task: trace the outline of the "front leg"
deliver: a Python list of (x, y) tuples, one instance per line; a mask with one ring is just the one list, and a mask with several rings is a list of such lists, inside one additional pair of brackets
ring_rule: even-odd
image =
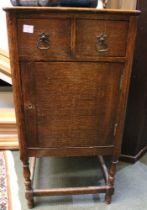
[(116, 170), (116, 166), (118, 162), (118, 160), (116, 161), (112, 161), (109, 172), (108, 179), (108, 185), (111, 186), (111, 189), (107, 190), (105, 197), (105, 203), (110, 204), (112, 199), (112, 196), (114, 192), (114, 186), (115, 176)]
[(23, 173), (25, 181), (25, 190), (26, 188), (25, 196), (27, 200), (28, 204), (29, 209), (30, 208), (33, 208), (34, 204), (33, 195), (32, 185), (30, 177), (31, 173), (30, 175), (29, 162), (29, 160), (28, 159), (24, 161), (23, 162)]

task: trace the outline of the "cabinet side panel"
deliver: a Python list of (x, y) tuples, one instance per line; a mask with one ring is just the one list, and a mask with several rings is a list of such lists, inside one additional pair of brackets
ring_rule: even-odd
[(115, 142), (115, 146), (114, 157), (116, 157), (116, 160), (120, 155), (121, 149), (122, 137), (123, 133), (125, 116), (127, 103), (128, 94), (130, 82), (130, 80), (132, 69), (133, 56), (134, 52), (135, 43), (136, 35), (137, 21), (137, 17), (130, 16), (129, 27), (128, 39), (127, 43), (127, 61), (124, 70), (124, 76), (122, 84), (122, 91), (119, 103), (118, 116), (118, 126), (116, 134)]
[(21, 80), (19, 62), (18, 56), (17, 39), (17, 29), (15, 13), (10, 14), (9, 11), (6, 15), (7, 19), (8, 35), (9, 46), (10, 60), (12, 74), (13, 88), (13, 93), (15, 106), (16, 118), (17, 125), (18, 131), (18, 135), (20, 150), (21, 159), (25, 159), (27, 154), (25, 140), (25, 135), (24, 131), (25, 131), (23, 108), (23, 100), (21, 88)]

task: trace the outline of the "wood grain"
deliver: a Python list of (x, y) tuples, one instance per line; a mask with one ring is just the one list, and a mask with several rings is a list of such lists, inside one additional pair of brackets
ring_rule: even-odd
[[(141, 12), (137, 11), (104, 10), (75, 8), (25, 8), (23, 7), (15, 8), (5, 9), (7, 11), (10, 48), (10, 55), (13, 72), (13, 76), (16, 110), (16, 114), (18, 122), (21, 158), (24, 166), (24, 177), (26, 181), (26, 196), (29, 207), (33, 207), (33, 196), (58, 195), (56, 194), (92, 193), (98, 190), (105, 193), (105, 202), (110, 204), (114, 189), (114, 185), (116, 166), (120, 154), (125, 114), (134, 48), (136, 29), (136, 16)], [(36, 157), (51, 156), (68, 156), (109, 155), (113, 157), (107, 174), (104, 166), (104, 162), (100, 161), (107, 183), (103, 186), (96, 186), (92, 188), (64, 189), (51, 189), (33, 190), (29, 172), (28, 158), (32, 156)], [(36, 45), (39, 32), (49, 33), (50, 37), (50, 49), (46, 50), (39, 50)], [(108, 52), (101, 54), (97, 52), (95, 37), (102, 33), (107, 33), (107, 43), (101, 43), (108, 46)], [(27, 34), (22, 31), (24, 24), (35, 26), (33, 34)], [(12, 40), (16, 40), (15, 44)]]

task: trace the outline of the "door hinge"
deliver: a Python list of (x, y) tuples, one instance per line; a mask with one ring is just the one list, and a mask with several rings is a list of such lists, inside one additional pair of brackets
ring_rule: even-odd
[(118, 126), (118, 123), (115, 123), (114, 128), (113, 135), (115, 136), (116, 135), (116, 131)]
[(124, 76), (124, 74), (122, 74), (120, 80), (119, 88), (121, 91), (122, 87), (122, 84)]

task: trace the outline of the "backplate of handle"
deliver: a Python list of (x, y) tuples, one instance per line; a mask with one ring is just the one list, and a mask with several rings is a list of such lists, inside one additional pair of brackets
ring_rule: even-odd
[(108, 52), (107, 36), (107, 35), (102, 33), (103, 34), (101, 34), (97, 36), (96, 37), (96, 50), (100, 53)]
[(41, 50), (48, 50), (50, 48), (50, 44), (49, 35), (44, 33), (41, 33), (39, 36), (37, 43), (37, 48)]

